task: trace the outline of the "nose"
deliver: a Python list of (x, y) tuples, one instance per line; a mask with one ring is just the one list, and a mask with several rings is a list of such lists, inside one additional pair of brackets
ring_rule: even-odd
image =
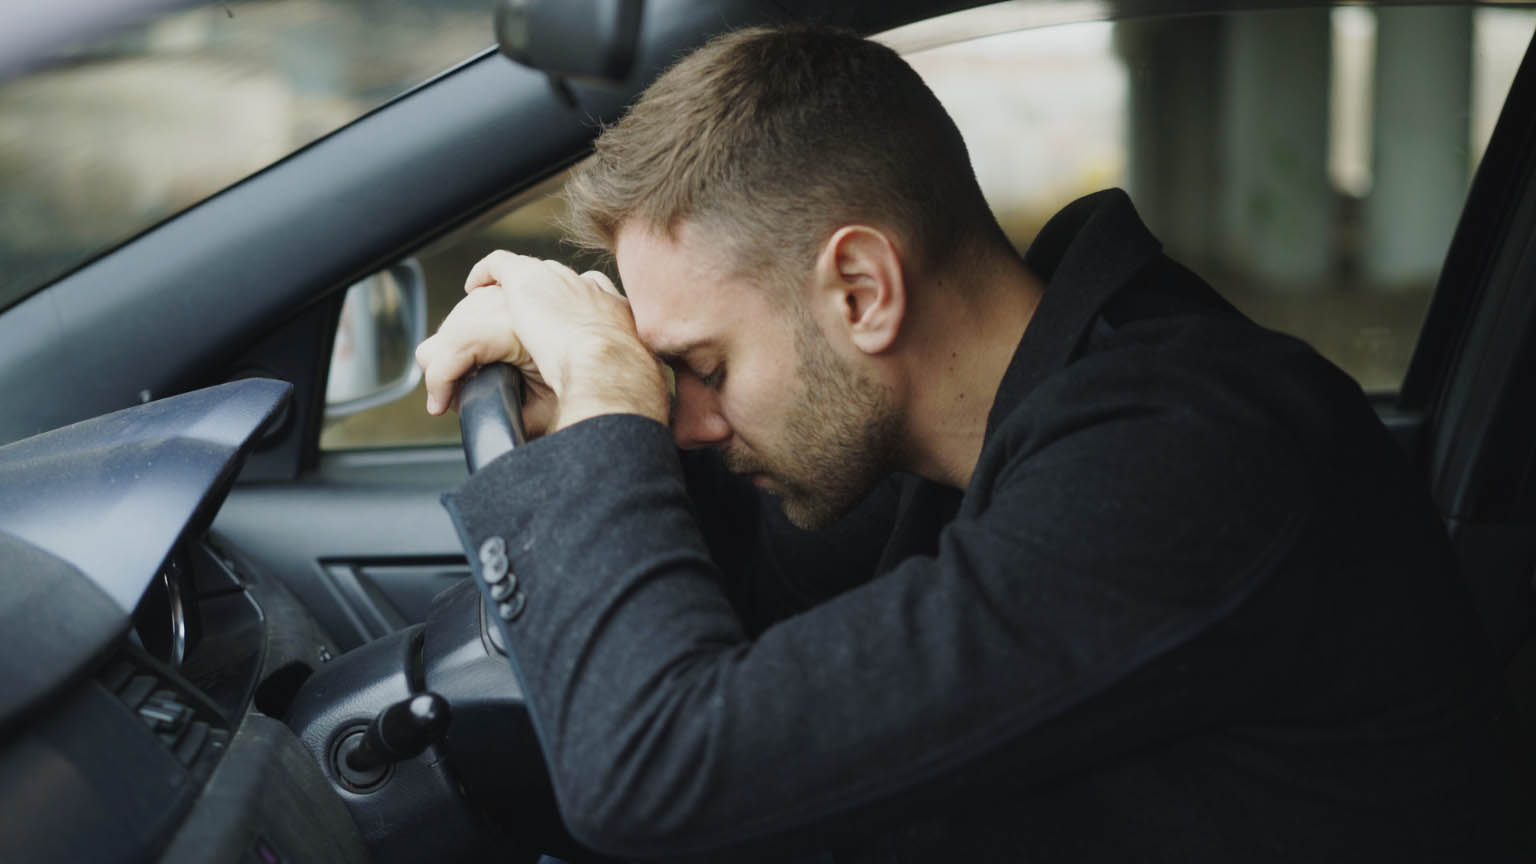
[(716, 394), (689, 375), (678, 375), (672, 408), (671, 425), (676, 443), (681, 449), (696, 449), (721, 445), (729, 439), (732, 433), (730, 425), (720, 412)]

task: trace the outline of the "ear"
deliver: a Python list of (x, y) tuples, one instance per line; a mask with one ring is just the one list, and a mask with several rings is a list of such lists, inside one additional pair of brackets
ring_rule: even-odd
[(889, 349), (899, 335), (906, 311), (906, 299), (900, 252), (888, 233), (863, 224), (839, 228), (823, 246), (815, 267), (816, 294), (822, 302), (833, 305), (832, 311), (854, 345), (866, 354), (879, 354)]

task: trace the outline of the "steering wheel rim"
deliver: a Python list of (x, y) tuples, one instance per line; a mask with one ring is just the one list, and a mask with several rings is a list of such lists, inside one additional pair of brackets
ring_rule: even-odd
[(496, 458), (523, 444), (525, 440), (521, 411), (521, 376), (514, 367), (502, 362), (481, 367), (466, 377), (459, 390), (459, 411), (460, 427), (468, 470), (472, 474)]
[[(521, 411), (522, 376), (513, 366), (498, 363), (478, 368), (463, 380), (459, 393), (460, 424), (468, 470), (472, 473), (526, 442)], [(451, 597), (447, 590), (433, 603), (441, 605), (440, 618), (428, 622), (438, 627), (458, 626), (461, 631), (489, 637), (485, 658), (506, 675), (513, 671), (507, 660), (504, 604), (498, 601), (479, 569), (472, 580), (473, 592), (467, 589)], [(470, 791), (487, 782), (493, 796), (502, 800), (514, 795), (519, 815), (543, 814), (539, 839), (546, 852), (572, 862), (611, 862), (582, 847), (564, 831), (550, 787), (520, 780), (507, 787), (492, 780), (518, 776), (518, 772), (477, 770)], [(451, 671), (429, 671), (430, 677), (453, 682), (475, 682), (473, 695), (456, 694), (454, 702), (477, 698), (483, 701), (496, 690), (481, 671), (471, 675), (456, 667)], [(512, 726), (525, 732), (520, 745), (529, 755), (526, 766), (544, 766), (530, 723)], [(452, 666), (477, 657), (476, 653), (450, 650), (440, 655), (441, 662)], [(458, 761), (462, 751), (450, 741), (446, 751), (461, 773), (467, 769)], [(509, 741), (506, 729), (496, 732), (503, 751)], [(516, 685), (515, 701), (522, 705), (521, 684)], [(474, 716), (474, 709), (459, 711), (459, 717)], [(466, 617), (476, 622), (463, 631)], [(546, 768), (536, 776), (548, 778)], [(461, 785), (460, 793), (472, 794)], [(444, 644), (457, 644), (448, 638)]]

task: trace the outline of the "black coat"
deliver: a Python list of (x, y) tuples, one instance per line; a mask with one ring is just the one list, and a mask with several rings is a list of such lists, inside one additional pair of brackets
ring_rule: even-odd
[(600, 416), (535, 442), (486, 467), (447, 501), (469, 550), (503, 545), (518, 587), (506, 634), (569, 828), (596, 850), (629, 857), (797, 857), (830, 848), (834, 860), (1140, 861), (1503, 860), (1510, 842), (1479, 633), (1443, 530), (1422, 486), (1355, 384), (1299, 341), (1257, 328), (1161, 251), (1118, 189), (1074, 202), (1044, 229), (1025, 260), (1048, 288), (997, 392), (978, 466), (964, 495), (909, 477), (894, 477), (840, 527), (818, 537), (789, 527), (775, 507), (700, 453), (680, 457), (665, 426), (631, 415)]

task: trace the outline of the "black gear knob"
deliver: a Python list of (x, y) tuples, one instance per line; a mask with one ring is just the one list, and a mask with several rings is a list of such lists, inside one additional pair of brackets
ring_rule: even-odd
[(447, 701), (437, 693), (425, 692), (384, 708), (369, 724), (359, 745), (345, 754), (346, 766), (358, 772), (368, 772), (386, 765), (414, 757), (441, 738), (449, 724), (451, 715)]

